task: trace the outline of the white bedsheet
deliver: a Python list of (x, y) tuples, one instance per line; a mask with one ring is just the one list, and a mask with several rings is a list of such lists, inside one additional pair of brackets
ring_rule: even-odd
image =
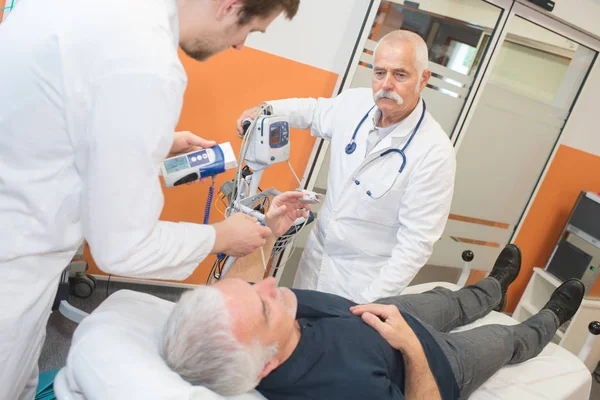
[[(66, 366), (59, 375), (55, 388), (58, 400), (107, 399), (178, 399), (224, 399), (203, 387), (192, 386), (170, 370), (159, 355), (157, 343), (160, 330), (174, 304), (146, 294), (126, 290), (122, 290), (110, 296), (88, 317), (80, 324), (74, 335)], [(591, 387), (591, 378), (587, 368), (573, 355), (552, 343), (536, 358), (520, 365), (503, 368), (472, 396), (471, 400), (501, 399), (588, 400)], [(514, 320), (503, 314), (494, 313), (472, 325), (480, 325), (492, 323), (515, 324)], [(424, 291), (439, 284), (456, 290), (456, 285), (440, 283), (431, 283), (408, 288), (409, 292)], [(231, 398), (238, 400), (250, 400), (265, 399), (260, 394), (254, 392)]]

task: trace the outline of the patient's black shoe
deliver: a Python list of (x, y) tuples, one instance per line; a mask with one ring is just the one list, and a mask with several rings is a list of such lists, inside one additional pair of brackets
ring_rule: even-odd
[(508, 244), (502, 251), (498, 257), (491, 272), (490, 272), (489, 277), (495, 278), (501, 285), (502, 297), (500, 304), (493, 310), (501, 312), (504, 310), (506, 303), (506, 294), (509, 286), (517, 277), (520, 271), (521, 263), (521, 251), (515, 244)]
[(549, 300), (543, 308), (550, 310), (558, 317), (560, 326), (573, 317), (577, 311), (583, 299), (585, 291), (585, 286), (579, 279), (571, 279), (566, 281), (554, 291)]

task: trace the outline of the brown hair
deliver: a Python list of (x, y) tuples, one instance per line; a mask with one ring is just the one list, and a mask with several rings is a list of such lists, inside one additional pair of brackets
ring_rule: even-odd
[(299, 6), (300, 0), (244, 0), (242, 8), (239, 15), (239, 24), (243, 25), (247, 23), (252, 19), (256, 17), (263, 18), (268, 17), (278, 10), (283, 11), (287, 19), (291, 20), (296, 14)]

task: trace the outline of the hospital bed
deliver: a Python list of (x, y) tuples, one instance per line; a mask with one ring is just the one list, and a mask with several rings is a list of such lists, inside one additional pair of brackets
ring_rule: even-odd
[[(75, 332), (66, 365), (56, 377), (54, 389), (58, 400), (109, 399), (115, 400), (124, 399), (224, 399), (205, 388), (191, 385), (170, 370), (159, 355), (158, 341), (161, 330), (174, 304), (147, 294), (122, 289), (108, 297), (96, 310), (83, 320)], [(583, 363), (574, 355), (563, 348), (551, 343), (535, 358), (519, 365), (505, 367), (490, 379), (471, 396), (470, 400), (512, 400), (517, 399), (538, 400), (588, 400), (591, 388), (591, 375)], [(518, 322), (504, 314), (494, 312), (473, 324), (460, 328), (461, 330), (492, 323), (511, 325)], [(436, 286), (443, 286), (456, 291), (460, 286), (441, 281), (408, 287), (405, 293), (417, 293), (429, 290)], [(265, 399), (259, 393), (253, 392), (230, 398), (238, 400), (252, 400)]]

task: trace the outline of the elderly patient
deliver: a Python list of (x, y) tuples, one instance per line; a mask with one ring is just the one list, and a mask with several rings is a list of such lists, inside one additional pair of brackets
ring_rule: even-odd
[[(260, 252), (238, 260), (228, 278), (208, 287), (201, 287), (183, 294), (165, 326), (162, 339), (162, 354), (169, 366), (189, 382), (207, 387), (223, 395), (239, 394), (255, 388), (269, 399), (464, 399), (504, 365), (523, 362), (539, 354), (562, 324), (574, 315), (583, 298), (584, 288), (579, 280), (567, 281), (555, 291), (541, 311), (521, 324), (513, 326), (489, 325), (457, 333), (448, 333), (454, 329), (472, 322), (494, 310), (502, 311), (508, 286), (515, 280), (520, 269), (521, 255), (517, 246), (508, 245), (501, 253), (488, 277), (475, 284), (456, 291), (439, 288), (420, 294), (395, 296), (379, 300), (374, 304), (360, 305), (339, 296), (311, 291), (277, 288), (273, 277), (258, 281), (263, 269)], [(275, 198), (266, 218), (274, 234), (285, 232), (302, 212), (298, 194), (288, 194)], [(258, 280), (254, 286), (232, 275)], [(266, 249), (271, 251), (273, 239)]]

